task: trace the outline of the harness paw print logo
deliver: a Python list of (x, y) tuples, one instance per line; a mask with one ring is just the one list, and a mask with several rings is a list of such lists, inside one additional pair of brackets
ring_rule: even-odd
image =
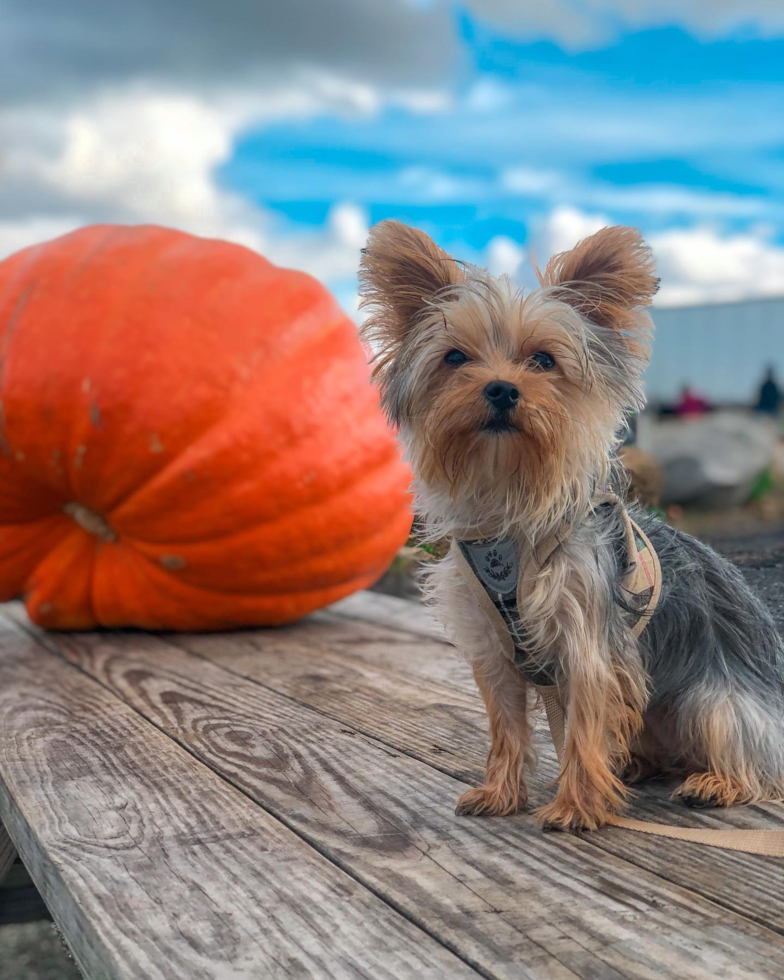
[(497, 549), (491, 549), (485, 556), (485, 572), (491, 579), (497, 582), (504, 582), (508, 577), (512, 570), (512, 562), (504, 562)]

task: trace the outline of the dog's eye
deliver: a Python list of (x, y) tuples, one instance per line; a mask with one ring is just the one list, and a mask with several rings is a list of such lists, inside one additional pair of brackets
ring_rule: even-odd
[(550, 371), (557, 365), (552, 355), (544, 351), (535, 352), (530, 359), (533, 364), (543, 371)]
[(459, 366), (469, 361), (470, 359), (464, 352), (458, 349), (452, 349), (444, 356), (444, 362), (452, 366)]

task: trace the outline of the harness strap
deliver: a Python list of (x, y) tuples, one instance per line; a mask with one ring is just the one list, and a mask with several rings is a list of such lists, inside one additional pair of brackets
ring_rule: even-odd
[[(652, 835), (736, 851), (773, 857), (784, 857), (784, 830), (726, 829), (687, 828), (613, 815), (608, 820), (609, 825)], [(551, 735), (559, 764), (563, 767), (565, 739), (565, 715), (557, 686), (537, 688), (544, 704)]]

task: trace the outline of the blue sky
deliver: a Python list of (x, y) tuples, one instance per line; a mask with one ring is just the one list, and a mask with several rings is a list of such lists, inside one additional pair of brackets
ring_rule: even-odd
[(754, 235), (774, 246), (784, 243), (784, 37), (761, 38), (750, 23), (721, 38), (703, 38), (678, 25), (618, 32), (605, 43), (571, 51), (551, 40), (519, 40), (462, 12), (455, 14), (455, 30), (468, 57), (446, 80), (444, 105), (426, 112), (394, 105), (369, 114), (322, 114), (309, 119), (250, 128), (237, 138), (232, 156), (219, 170), (220, 181), (281, 217), (281, 227), (323, 225), (336, 202), (350, 201), (363, 209), (371, 223), (391, 216), (425, 228), (444, 246), (480, 263), (498, 236), (540, 251), (547, 246), (546, 221), (556, 208), (604, 216), (610, 221), (641, 226), (647, 234), (709, 226), (716, 236)]
[(329, 115), (247, 131), (237, 140), (232, 158), (219, 170), (222, 182), (292, 221), (319, 225), (334, 202), (350, 199), (366, 208), (372, 221), (394, 216), (426, 226), (443, 241), (483, 249), (496, 234), (510, 234), (524, 241), (532, 224), (555, 204), (598, 205), (615, 220), (644, 224), (653, 229), (710, 217), (733, 229), (763, 220), (776, 221), (777, 239), (784, 239), (784, 39), (747, 40), (742, 37), (705, 43), (676, 27), (626, 34), (597, 50), (569, 53), (551, 42), (518, 43), (463, 16), (456, 18), (471, 67), (450, 81), (451, 104), (436, 112), (416, 112), (399, 107), (385, 109), (369, 117)]
[[(280, 263), (308, 269), (328, 284), (350, 311), (355, 307), (357, 254), (370, 224), (390, 216), (418, 225), (458, 256), (532, 282), (532, 256), (540, 260), (608, 222), (638, 225), (652, 243), (663, 273), (662, 302), (672, 304), (784, 293), (784, 5), (759, 0), (470, 0), (460, 6), (441, 0), (304, 0), (237, 11), (207, 0), (195, 11), (181, 0), (139, 0), (119, 25), (96, 0), (68, 9), (50, 0), (51, 11), (36, 17), (18, 0), (12, 27), (19, 39), (17, 61), (4, 69), (8, 98), (0, 113), (7, 155), (0, 251), (89, 220), (149, 220), (245, 242)], [(162, 45), (162, 23), (183, 23), (183, 32)]]

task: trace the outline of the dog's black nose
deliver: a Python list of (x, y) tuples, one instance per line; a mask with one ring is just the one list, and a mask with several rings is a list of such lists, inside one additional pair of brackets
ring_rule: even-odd
[(518, 388), (513, 383), (502, 381), (491, 381), (484, 389), (483, 393), (486, 400), (493, 408), (496, 412), (506, 412), (513, 408), (519, 399), (520, 395)]

